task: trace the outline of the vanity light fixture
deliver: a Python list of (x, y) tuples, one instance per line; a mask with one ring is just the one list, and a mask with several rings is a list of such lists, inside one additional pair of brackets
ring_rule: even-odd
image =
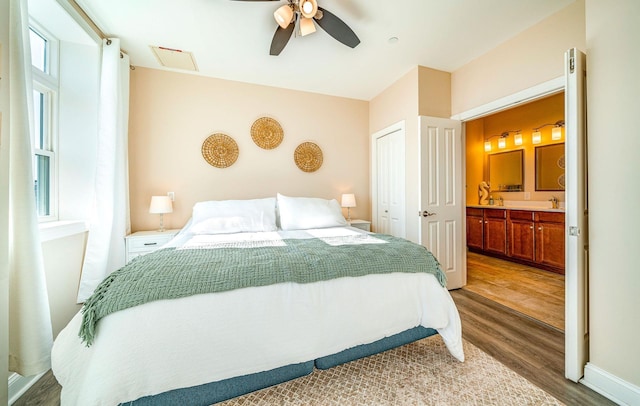
[[(498, 149), (502, 149), (506, 148), (506, 139), (510, 133), (516, 133), (514, 140), (515, 145), (521, 145), (522, 141), (520, 131), (522, 130), (508, 130), (499, 134), (493, 135), (485, 139), (484, 148), (485, 152), (489, 152), (492, 150), (492, 146), (491, 139), (495, 137), (500, 137), (498, 141)], [(520, 144), (518, 144), (518, 135), (520, 140)]]
[(532, 136), (532, 142), (535, 144), (539, 144), (541, 141), (541, 134), (540, 129), (547, 126), (553, 126), (551, 137), (552, 140), (560, 140), (562, 137), (562, 129), (565, 125), (565, 120), (559, 120), (553, 123), (544, 124), (534, 129)]

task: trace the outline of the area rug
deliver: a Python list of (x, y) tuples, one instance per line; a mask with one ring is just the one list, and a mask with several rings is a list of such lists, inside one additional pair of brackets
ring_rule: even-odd
[(256, 405), (431, 405), (558, 405), (563, 404), (470, 343), (464, 341), (465, 362), (461, 363), (450, 355), (440, 336), (436, 335), (395, 349), (326, 370), (316, 370), (310, 375), (220, 403), (225, 406)]

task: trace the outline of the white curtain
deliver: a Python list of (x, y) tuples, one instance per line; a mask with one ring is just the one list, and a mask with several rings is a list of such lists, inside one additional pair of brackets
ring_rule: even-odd
[(130, 231), (128, 180), (128, 147), (129, 73), (129, 57), (121, 53), (119, 39), (104, 39), (102, 47), (102, 62), (99, 106), (97, 164), (93, 211), (77, 300), (81, 304), (91, 295), (96, 287), (106, 276), (124, 265), (125, 261), (125, 253), (124, 238)]
[(52, 344), (52, 329), (37, 216), (34, 189), (34, 180), (32, 172), (33, 152), (32, 148), (33, 128), (31, 117), (33, 118), (31, 70), (31, 60), (28, 30), (28, 13), (26, 0), (10, 0), (10, 64), (9, 87), (10, 91), (9, 156), (9, 244), (8, 250), (9, 270), (9, 370), (24, 376), (34, 375), (45, 371), (50, 368), (50, 352)]

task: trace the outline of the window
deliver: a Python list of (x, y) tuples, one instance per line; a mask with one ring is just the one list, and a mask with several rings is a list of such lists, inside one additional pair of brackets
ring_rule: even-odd
[(41, 221), (52, 220), (57, 218), (55, 205), (56, 199), (55, 189), (56, 183), (55, 175), (56, 171), (55, 138), (56, 133), (54, 112), (56, 111), (57, 97), (59, 84), (54, 67), (57, 60), (57, 48), (55, 40), (52, 36), (45, 34), (43, 30), (32, 26), (29, 31), (32, 63), (33, 91), (33, 116), (34, 140), (32, 140), (33, 152), (34, 191), (38, 216)]

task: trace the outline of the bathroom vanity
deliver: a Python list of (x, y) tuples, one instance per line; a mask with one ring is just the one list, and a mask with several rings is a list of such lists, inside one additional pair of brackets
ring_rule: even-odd
[(467, 244), (469, 250), (487, 255), (498, 257), (544, 269), (561, 274), (565, 274), (565, 214), (563, 209), (526, 209), (497, 206), (466, 206)]

